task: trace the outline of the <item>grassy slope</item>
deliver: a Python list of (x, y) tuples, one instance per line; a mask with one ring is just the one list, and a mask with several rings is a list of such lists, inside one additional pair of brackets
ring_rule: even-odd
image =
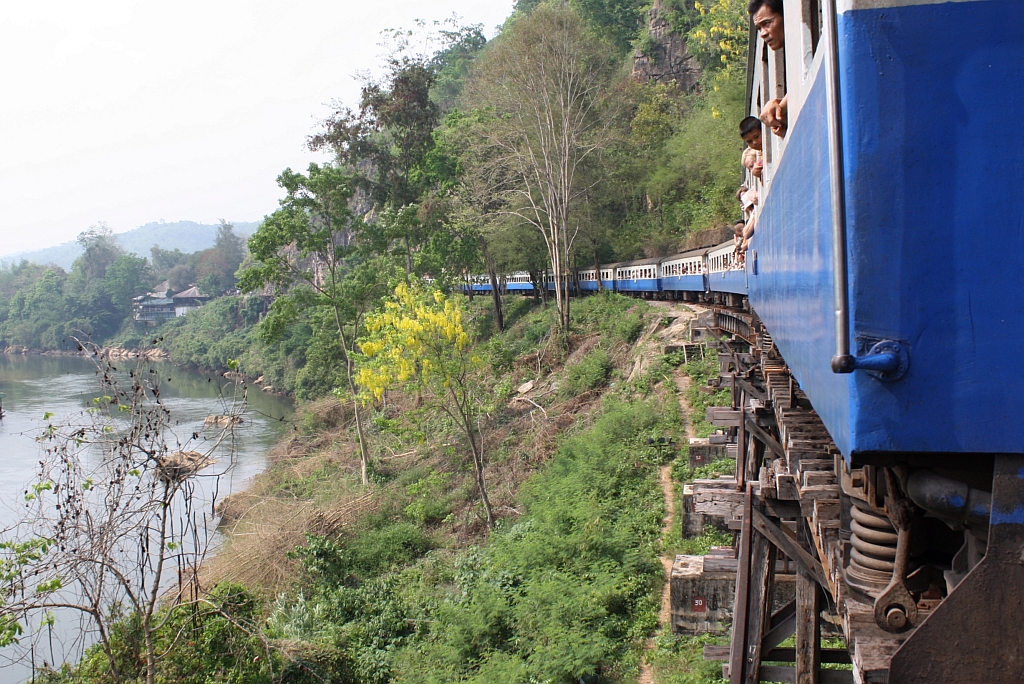
[[(668, 360), (646, 338), (657, 318), (644, 303), (609, 294), (577, 303), (569, 349), (561, 352), (549, 339), (551, 312), (522, 300), (509, 300), (509, 330), (481, 343), (498, 400), (485, 428), (488, 486), (500, 525), (489, 535), (482, 521), (469, 466), (456, 431), (435, 415), (417, 415), (415, 397), (392, 396), (372, 420), (373, 485), (361, 488), (348, 410), (332, 399), (306, 405), (291, 437), (275, 450), (272, 466), (249, 491), (224, 503), (231, 542), (205, 570), (208, 582), (231, 580), (265, 597), (258, 636), (271, 646), (271, 664), (256, 668), (248, 648), (213, 658), (189, 646), (160, 666), (183, 681), (221, 679), (260, 682), (279, 677), (294, 682), (524, 682), (635, 681), (644, 638), (655, 628), (663, 574), (658, 559), (663, 504), (657, 468), (677, 456), (675, 448), (658, 444), (661, 436), (681, 441), (683, 423)], [(704, 663), (690, 667), (679, 654), (697, 654), (703, 641), (662, 634), (650, 658), (665, 682), (714, 681)], [(102, 654), (94, 650), (81, 670), (56, 680), (97, 681), (104, 669)], [(479, 324), (488, 326), (485, 300), (473, 303)], [(528, 401), (517, 399), (516, 386), (533, 380)], [(637, 374), (635, 356), (659, 359)]]

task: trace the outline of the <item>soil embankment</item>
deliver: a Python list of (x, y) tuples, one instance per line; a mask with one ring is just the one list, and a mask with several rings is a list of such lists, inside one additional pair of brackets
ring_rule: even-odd
[[(676, 487), (672, 480), (672, 464), (666, 464), (659, 469), (659, 481), (665, 501), (665, 514), (662, 525), (662, 540), (669, 534), (677, 512)], [(670, 304), (667, 308), (679, 316), (672, 324), (661, 333), (662, 347), (670, 345), (681, 345), (688, 341), (686, 338), (690, 322), (697, 315), (687, 307), (677, 307)], [(671, 574), (674, 561), (674, 554), (664, 552), (658, 557), (666, 573), (661, 595), (658, 625), (658, 630), (671, 629)], [(686, 392), (690, 379), (682, 371), (677, 371), (674, 376), (680, 404), (681, 414), (684, 418), (687, 438), (695, 436), (689, 419), (691, 408), (686, 398)], [(638, 684), (656, 684), (653, 668), (645, 661), (641, 662)], [(646, 641), (645, 650), (650, 652), (654, 647), (654, 636)]]

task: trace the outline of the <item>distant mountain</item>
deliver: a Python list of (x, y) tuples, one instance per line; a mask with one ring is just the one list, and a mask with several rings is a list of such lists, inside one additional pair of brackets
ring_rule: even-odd
[[(152, 222), (126, 232), (114, 234), (117, 242), (124, 250), (148, 258), (152, 247), (156, 245), (168, 250), (179, 249), (186, 254), (214, 246), (218, 224), (205, 224), (188, 221), (179, 221), (174, 223)], [(82, 251), (77, 242), (71, 241), (52, 247), (0, 256), (0, 263), (10, 264), (19, 262), (23, 259), (40, 264), (56, 264), (67, 270)], [(236, 234), (247, 237), (255, 231), (260, 222), (232, 222)]]

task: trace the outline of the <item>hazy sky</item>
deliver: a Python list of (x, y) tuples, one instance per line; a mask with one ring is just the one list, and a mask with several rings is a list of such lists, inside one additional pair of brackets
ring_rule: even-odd
[(0, 15), (0, 255), (62, 243), (102, 219), (118, 233), (154, 220), (257, 220), (275, 209), (281, 193), (274, 180), (283, 168), (303, 169), (318, 158), (304, 149), (304, 140), (330, 111), (327, 103), (336, 99), (355, 106), (360, 83), (353, 77), (380, 64), (382, 29), (413, 27), (416, 19), (439, 20), (458, 14), (465, 23), (482, 23), (489, 38), (510, 12), (514, 0), (218, 0), (158, 2), (151, 0), (52, 0), (48, 2), (6, 3)]

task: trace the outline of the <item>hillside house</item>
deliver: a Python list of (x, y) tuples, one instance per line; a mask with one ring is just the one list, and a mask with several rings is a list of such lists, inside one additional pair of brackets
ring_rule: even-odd
[(181, 292), (171, 297), (174, 304), (175, 317), (180, 317), (185, 315), (190, 311), (200, 308), (203, 304), (212, 297), (201, 294), (194, 285), (188, 289)]
[(149, 326), (155, 326), (165, 321), (186, 315), (190, 311), (200, 308), (211, 297), (201, 294), (195, 286), (189, 288), (175, 295), (171, 295), (168, 284), (165, 280), (151, 292), (134, 298), (132, 302), (133, 321)]

